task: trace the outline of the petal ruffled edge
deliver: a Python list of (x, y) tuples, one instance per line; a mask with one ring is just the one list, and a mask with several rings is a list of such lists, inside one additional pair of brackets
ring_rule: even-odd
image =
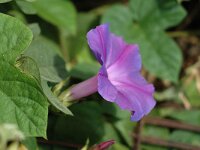
[(110, 43), (110, 38), (109, 25), (107, 24), (103, 24), (99, 26), (98, 25), (95, 29), (91, 29), (87, 34), (87, 39), (89, 46), (93, 52), (95, 56), (101, 65), (102, 64), (105, 62), (107, 53), (109, 51)]
[[(117, 87), (118, 91), (118, 94), (116, 98), (115, 102), (121, 109), (128, 110), (131, 112), (132, 112), (131, 119), (132, 121), (136, 121), (140, 120), (143, 116), (147, 115), (153, 108), (155, 106), (156, 102), (153, 97), (154, 88), (152, 84), (147, 84), (138, 88), (134, 87), (130, 87), (130, 85), (126, 86), (127, 85), (121, 85)], [(143, 90), (140, 90), (141, 89)]]

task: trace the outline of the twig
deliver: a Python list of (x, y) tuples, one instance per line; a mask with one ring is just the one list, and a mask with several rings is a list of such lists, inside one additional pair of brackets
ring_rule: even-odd
[(170, 108), (178, 110), (185, 110), (184, 106), (179, 104), (179, 103), (171, 101), (161, 101), (163, 102), (158, 102), (157, 105), (158, 108)]
[(133, 150), (139, 150), (140, 148), (141, 139), (140, 138), (141, 132), (143, 125), (143, 120), (141, 120), (137, 123), (137, 127), (136, 125), (134, 132), (136, 136), (135, 138), (134, 136), (134, 143)]
[(144, 120), (145, 123), (148, 124), (153, 125), (166, 127), (170, 128), (174, 128), (178, 129), (191, 131), (194, 132), (199, 132), (200, 134), (200, 126), (193, 125), (177, 121), (167, 119), (163, 119), (154, 117), (146, 117)]
[[(141, 136), (140, 138), (142, 143), (147, 144), (155, 145), (169, 148), (175, 148), (183, 150), (200, 150), (200, 147), (196, 146), (193, 146), (191, 145), (178, 142), (171, 141), (165, 140), (163, 140), (159, 138), (148, 136)], [(133, 136), (137, 138), (136, 134), (135, 136), (134, 134)]]
[(191, 109), (191, 105), (187, 97), (183, 91), (180, 91), (178, 94), (178, 96), (182, 102), (186, 110), (190, 110)]
[(63, 142), (59, 141), (54, 141), (41, 139), (37, 139), (37, 142), (41, 144), (51, 145), (55, 145), (63, 147), (67, 147), (70, 148), (68, 147), (73, 148), (80, 148), (84, 146), (81, 145), (68, 143), (66, 142), (61, 141)]

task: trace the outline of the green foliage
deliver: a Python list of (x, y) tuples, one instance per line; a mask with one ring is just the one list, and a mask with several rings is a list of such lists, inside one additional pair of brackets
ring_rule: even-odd
[(186, 15), (186, 12), (183, 7), (179, 4), (178, 4), (176, 0), (167, 0), (169, 1), (161, 0), (149, 0), (149, 2), (148, 3), (144, 1), (136, 0), (130, 0), (130, 8), (132, 12), (134, 20), (134, 21), (141, 22), (141, 24), (146, 24), (146, 26), (149, 26), (153, 28), (168, 29), (166, 28), (172, 27), (176, 25), (181, 22)]
[(39, 69), (36, 63), (33, 59), (29, 57), (23, 56), (24, 57), (20, 57), (17, 61), (15, 65), (16, 67), (20, 68), (20, 70), (26, 74), (27, 74), (35, 78), (38, 82), (39, 83), (41, 82), (40, 73), (39, 74)]
[[(72, 3), (68, 0), (37, 0), (33, 2), (32, 1), (32, 6), (36, 11), (38, 15), (51, 23), (56, 26), (63, 28), (69, 32), (74, 34), (76, 31), (76, 11)], [(48, 7), (52, 9), (46, 9), (47, 3), (48, 5)]]
[(74, 67), (71, 71), (71, 75), (74, 77), (82, 79), (88, 79), (90, 77), (94, 76), (98, 71), (100, 67), (98, 64), (82, 63), (80, 64), (78, 64), (75, 66)]
[(49, 101), (56, 109), (64, 113), (65, 114), (72, 115), (71, 111), (61, 103), (57, 97), (53, 94), (51, 90), (48, 86), (48, 85), (46, 81), (42, 80), (42, 86), (43, 90)]
[(25, 135), (30, 136), (41, 136), (46, 137), (47, 117), (48, 109), (48, 105), (45, 97), (40, 86), (39, 86), (37, 81), (33, 78), (23, 73), (18, 69), (7, 62), (3, 61), (0, 61), (0, 69), (1, 67), (0, 78), (1, 83), (0, 86), (0, 93), (1, 97), (0, 104), (0, 111), (1, 115), (0, 120), (1, 123), (13, 123), (17, 124), (19, 128), (23, 131)]
[(42, 36), (39, 36), (35, 37), (29, 48), (27, 50), (25, 54), (26, 55), (32, 58), (36, 61), (39, 68), (42, 79), (53, 82), (58, 82), (60, 81), (67, 76), (65, 66), (65, 64), (59, 53), (59, 47), (51, 41)]
[[(0, 120), (1, 123), (14, 123), (18, 125), (19, 129), (23, 131), (25, 135), (32, 136), (41, 136), (46, 137), (47, 118), (48, 108), (48, 104), (40, 86), (39, 85), (37, 80), (30, 75), (27, 71), (27, 66), (22, 63), (19, 65), (22, 67), (22, 71), (15, 67), (13, 63), (19, 54), (21, 54), (24, 50), (30, 43), (32, 38), (32, 34), (30, 30), (26, 26), (16, 19), (12, 17), (6, 15), (0, 14), (1, 19), (0, 32), (2, 36), (0, 39), (2, 42), (0, 49), (0, 57), (2, 58), (0, 62), (1, 69), (0, 76), (0, 82), (1, 80), (0, 89), (1, 100), (0, 103), (0, 111), (1, 115)], [(31, 71), (36, 67), (32, 66)], [(35, 69), (33, 73), (38, 73)]]
[[(191, 110), (167, 108), (160, 108), (159, 104), (150, 115), (154, 116), (165, 117), (176, 120), (195, 125), (200, 125), (200, 112), (198, 109), (200, 105), (197, 81), (193, 80), (185, 85), (186, 80), (180, 80), (179, 74), (182, 64), (182, 52), (177, 44), (167, 32), (176, 30), (174, 28), (180, 23), (186, 15), (186, 11), (177, 0), (151, 0), (147, 1), (137, 0), (129, 0), (128, 3), (114, 3), (91, 10), (86, 2), (83, 7), (77, 1), (63, 0), (0, 0), (0, 22), (0, 97), (0, 124), (13, 123), (20, 129), (19, 133), (23, 132), (25, 139), (20, 142), (29, 150), (36, 150), (39, 148), (43, 150), (50, 150), (79, 149), (88, 142), (88, 148), (92, 145), (113, 139), (117, 142), (109, 149), (114, 150), (125, 150), (132, 149), (133, 145), (133, 132), (137, 123), (130, 121), (130, 112), (121, 110), (116, 104), (105, 101), (97, 94), (86, 97), (75, 103), (68, 108), (58, 99), (61, 93), (70, 87), (97, 74), (100, 68), (100, 66), (90, 50), (87, 43), (86, 35), (89, 30), (102, 23), (109, 23), (112, 32), (123, 37), (129, 43), (135, 43), (139, 45), (143, 64), (148, 73), (156, 78), (156, 92), (155, 97), (161, 104), (175, 102), (179, 105), (183, 103), (179, 95), (180, 92), (184, 93), (188, 101), (191, 106)], [(199, 134), (181, 130), (152, 126), (145, 124), (141, 131), (141, 136), (150, 136), (166, 140), (185, 143), (199, 146)], [(170, 148), (167, 148), (148, 145), (142, 143), (140, 146), (142, 150), (166, 150)], [(41, 144), (36, 141), (42, 139), (37, 137), (48, 138), (47, 144)], [(0, 125), (0, 145), (3, 131)], [(167, 80), (178, 84), (176, 85), (170, 84), (163, 80)], [(13, 129), (9, 135), (15, 135)], [(7, 13), (15, 17), (6, 15)]]
[(193, 133), (186, 131), (177, 130), (173, 132), (170, 137), (171, 140), (184, 143), (190, 144), (198, 146), (200, 146), (199, 139), (200, 139), (200, 135), (196, 133)]
[[(120, 113), (120, 109), (116, 107), (112, 104), (105, 102), (99, 104), (94, 101), (87, 101), (89, 102), (84, 102), (71, 106), (70, 109), (73, 112), (74, 116), (57, 116), (53, 115), (49, 118), (48, 129), (49, 140), (53, 140), (66, 141), (66, 139), (68, 143), (72, 143), (72, 142), (77, 145), (85, 145), (85, 144), (88, 138), (89, 142), (89, 145), (91, 145), (102, 142), (107, 140), (112, 139), (116, 140), (117, 143), (119, 143), (121, 139), (127, 138), (125, 133), (122, 137), (119, 133), (118, 126), (113, 125), (121, 121), (121, 119), (116, 119), (118, 114), (119, 111)], [(108, 115), (107, 111), (100, 109), (103, 107), (108, 108), (112, 108), (109, 110), (112, 110), (112, 115)], [(123, 144), (119, 144), (113, 148), (117, 150), (118, 147), (123, 147), (124, 149), (128, 149), (127, 146), (121, 145)], [(129, 117), (129, 113), (126, 112), (123, 116), (123, 120), (127, 120)], [(129, 126), (128, 131), (127, 133), (131, 134), (132, 126)], [(121, 128), (123, 128), (123, 125), (121, 125)]]
[(22, 23), (16, 19), (7, 15), (1, 14), (0, 15), (1, 20), (0, 23), (0, 34), (4, 36), (0, 36), (0, 40), (2, 44), (0, 46), (0, 58), (10, 62), (10, 63), (14, 63), (15, 59), (28, 47), (30, 43), (32, 38), (32, 34), (30, 29), (28, 28)]

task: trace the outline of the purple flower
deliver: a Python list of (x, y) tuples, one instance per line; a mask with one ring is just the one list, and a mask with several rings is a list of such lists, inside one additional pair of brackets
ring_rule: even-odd
[(136, 121), (140, 120), (143, 116), (148, 114), (152, 109), (155, 105), (155, 101), (153, 97), (154, 89), (153, 85), (147, 83), (145, 79), (141, 76), (140, 72), (141, 68), (141, 58), (138, 46), (134, 44), (126, 44), (122, 38), (110, 33), (108, 24), (104, 24), (99, 26), (94, 29), (90, 30), (87, 35), (88, 43), (90, 47), (100, 64), (102, 65), (97, 76), (83, 82), (73, 87), (70, 91), (70, 95), (72, 99), (78, 99), (86, 96), (98, 91), (99, 93), (105, 100), (116, 103), (121, 109), (127, 110), (131, 112), (131, 120)]

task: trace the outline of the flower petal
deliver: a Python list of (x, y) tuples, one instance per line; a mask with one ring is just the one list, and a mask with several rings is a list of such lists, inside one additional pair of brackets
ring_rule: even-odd
[[(139, 72), (141, 69), (141, 57), (139, 51), (139, 49), (137, 45), (126, 45), (124, 49), (123, 48), (123, 53), (118, 58), (111, 66), (107, 68), (108, 75), (110, 79), (116, 78), (117, 79), (125, 74), (131, 74), (129, 73)], [(134, 76), (131, 77), (134, 78)]]
[(134, 112), (131, 117), (132, 122), (133, 121), (137, 121), (140, 120), (143, 116), (149, 113), (155, 105), (155, 100), (153, 99), (153, 95), (154, 89), (152, 85), (150, 84), (149, 84), (142, 86), (138, 87), (140, 86), (124, 85), (122, 84), (117, 86), (118, 91), (118, 95), (115, 102), (118, 104), (121, 109), (124, 109)]
[(106, 58), (106, 54), (109, 50), (110, 44), (110, 37), (109, 28), (108, 24), (104, 24), (99, 26), (98, 26), (94, 29), (90, 30), (87, 34), (87, 37), (88, 43), (93, 52), (97, 59), (100, 63), (100, 64), (104, 64), (102, 63), (105, 62)]
[(107, 56), (105, 64), (106, 64), (106, 68), (110, 67), (113, 63), (114, 64), (123, 53), (125, 48), (127, 44), (124, 42), (122, 37), (115, 36), (114, 34), (110, 34), (110, 48), (108, 52), (107, 50)]
[(114, 102), (116, 98), (117, 94), (117, 90), (108, 79), (107, 74), (105, 71), (105, 67), (103, 65), (99, 72), (98, 77), (98, 91), (101, 96), (106, 100), (112, 102)]

